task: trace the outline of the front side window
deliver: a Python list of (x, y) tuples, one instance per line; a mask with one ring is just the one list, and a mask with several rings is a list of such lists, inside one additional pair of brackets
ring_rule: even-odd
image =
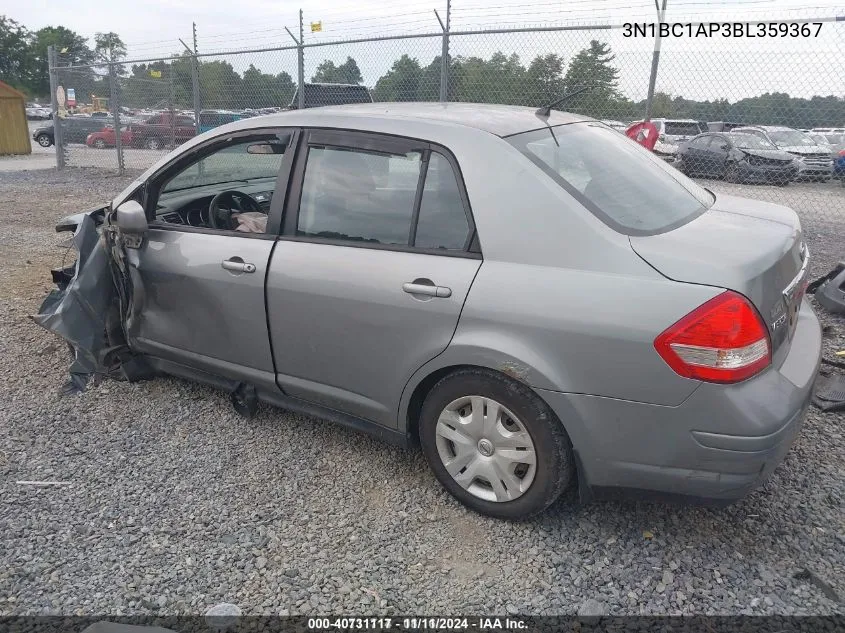
[(616, 231), (630, 235), (648, 235), (664, 232), (690, 221), (713, 205), (714, 196), (635, 142), (599, 124), (585, 122), (557, 126), (514, 135), (505, 139), (577, 199), (596, 216)]
[(301, 236), (389, 245), (408, 245), (416, 193), (422, 161), (422, 151), (394, 154), (329, 147), (311, 146), (308, 152), (296, 234)]
[(171, 178), (161, 190), (162, 194), (200, 187), (207, 187), (231, 184), (232, 190), (241, 184), (248, 184), (256, 180), (275, 179), (280, 169), (286, 142), (274, 139), (261, 142), (254, 139), (235, 142), (227, 145), (193, 163)]
[(691, 142), (691, 146), (700, 149), (706, 149), (710, 143), (712, 137), (708, 136), (702, 136), (698, 137)]

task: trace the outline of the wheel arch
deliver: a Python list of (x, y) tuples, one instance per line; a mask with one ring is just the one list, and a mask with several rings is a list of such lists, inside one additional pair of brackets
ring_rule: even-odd
[(400, 431), (406, 433), (412, 442), (416, 442), (419, 415), (426, 396), (438, 381), (447, 375), (462, 369), (482, 369), (496, 373), (521, 383), (531, 388), (554, 388), (555, 381), (550, 376), (554, 374), (549, 367), (538, 369), (538, 364), (523, 360), (532, 356), (527, 350), (517, 354), (510, 354), (484, 347), (466, 346), (450, 346), (445, 352), (417, 370), (405, 386), (400, 402), (398, 421)]

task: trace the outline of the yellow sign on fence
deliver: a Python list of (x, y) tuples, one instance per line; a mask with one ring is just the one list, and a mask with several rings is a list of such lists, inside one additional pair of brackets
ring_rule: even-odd
[(151, 77), (156, 78), (161, 78), (162, 76), (162, 71), (160, 70), (150, 70), (150, 73)]
[(321, 32), (322, 30), (322, 23), (323, 22), (320, 21), (316, 22), (310, 22), (311, 32)]

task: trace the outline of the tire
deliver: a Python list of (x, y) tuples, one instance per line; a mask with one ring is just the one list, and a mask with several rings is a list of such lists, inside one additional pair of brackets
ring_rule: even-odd
[(40, 134), (35, 139), (38, 144), (42, 147), (49, 147), (53, 144), (53, 140), (49, 135), (45, 134)]
[(104, 149), (106, 148), (106, 144), (104, 140), (102, 139), (96, 139), (93, 144), (94, 147), (98, 149)]
[(162, 148), (162, 143), (158, 139), (154, 138), (147, 138), (144, 144), (144, 147), (151, 150), (158, 150)]
[[(574, 482), (574, 457), (569, 437), (553, 411), (526, 385), (489, 370), (467, 368), (452, 373), (440, 380), (431, 390), (424, 401), (419, 420), (419, 437), (423, 452), (436, 477), (446, 490), (469, 509), (492, 517), (511, 520), (525, 519), (544, 511)], [(505, 457), (505, 453), (530, 455), (532, 448), (534, 457), (523, 462)], [(493, 425), (476, 434), (471, 429), (477, 419), (481, 426), (491, 420)], [(502, 416), (494, 419), (486, 416), (497, 403)], [(444, 458), (451, 467), (464, 481), (460, 484), (448, 470)], [(497, 478), (496, 489), (489, 481), (488, 472)], [(472, 415), (472, 410), (485, 411), (477, 418)], [(443, 434), (459, 439), (454, 442)]]

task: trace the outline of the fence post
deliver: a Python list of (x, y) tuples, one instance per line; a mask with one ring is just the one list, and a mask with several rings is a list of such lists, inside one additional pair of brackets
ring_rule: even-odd
[(57, 93), (59, 84), (58, 81), (57, 58), (55, 47), (51, 44), (47, 49), (48, 55), (48, 63), (52, 116), (54, 135), (54, 143), (56, 154), (56, 165), (57, 169), (63, 169), (65, 166), (65, 160), (63, 138), (62, 130), (59, 118), (58, 101)]
[(442, 104), (448, 101), (448, 86), (449, 64), (449, 36), (450, 26), (451, 0), (447, 0), (446, 13), (446, 21), (444, 25), (435, 11), (443, 31), (442, 40), (441, 62), (440, 83), (439, 99)]
[(298, 109), (305, 109), (305, 95), (304, 52), (304, 33), (303, 12), (301, 8), (299, 11), (299, 39), (297, 51), (298, 55)]
[(655, 0), (655, 4), (658, 14), (658, 29), (656, 34), (647, 96), (646, 103), (645, 121), (651, 120), (653, 105), (653, 101), (659, 62), (661, 41), (659, 24), (664, 21), (667, 0), (662, 0), (662, 6), (657, 5), (658, 0)]
[(173, 72), (174, 66), (173, 58), (171, 59), (171, 63), (168, 69), (169, 81), (169, 93), (168, 97), (169, 101), (170, 125), (170, 147), (176, 147), (175, 138), (175, 88)]
[(118, 173), (122, 175), (125, 169), (121, 133), (119, 91), (117, 83), (113, 53), (113, 50), (110, 55), (110, 60), (108, 68), (108, 72), (110, 89), (110, 97), (111, 111), (115, 133), (115, 143), (117, 158)]
[(195, 131), (198, 136), (200, 133), (200, 123), (201, 101), (200, 89), (198, 52), (196, 23), (193, 21), (193, 46), (192, 69), (192, 81), (193, 105), (195, 116)]

